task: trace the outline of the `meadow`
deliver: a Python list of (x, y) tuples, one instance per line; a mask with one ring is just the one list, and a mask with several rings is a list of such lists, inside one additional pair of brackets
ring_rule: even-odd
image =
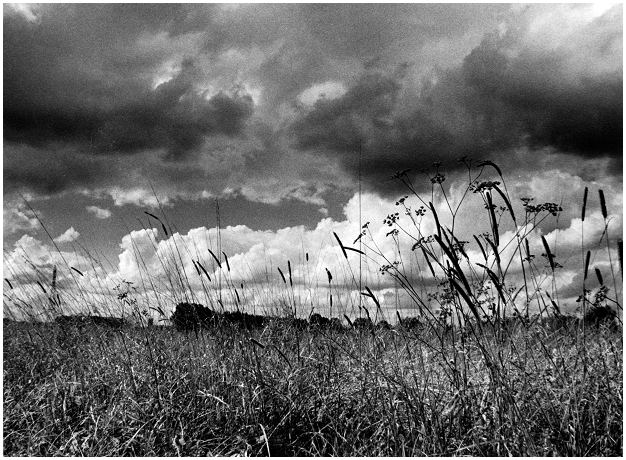
[[(75, 299), (69, 310), (77, 314), (90, 292), (65, 294), (55, 266), (51, 284), (32, 276), (29, 290), (18, 297), (17, 272), (5, 269), (15, 280), (5, 291), (5, 320), (3, 326), (3, 401), (4, 455), (11, 456), (200, 456), (424, 456), (429, 455), (520, 456), (622, 456), (623, 430), (623, 346), (621, 320), (622, 243), (610, 239), (610, 220), (602, 190), (598, 191), (604, 228), (599, 242), (588, 248), (581, 234), (579, 311), (565, 312), (557, 281), (560, 268), (556, 247), (536, 228), (562, 211), (558, 203), (537, 203), (521, 196), (523, 216), (516, 212), (498, 166), (490, 162), (468, 163), (469, 180), (461, 200), (451, 204), (444, 188), (445, 176), (437, 170), (430, 178), (431, 194), (420, 194), (404, 172), (395, 175), (423, 205), (410, 208), (406, 197), (397, 200), (403, 215), (391, 212), (385, 220), (389, 238), (405, 259), (391, 260), (364, 224), (355, 242), (346, 245), (346, 236), (335, 234), (336, 249), (352, 278), (352, 286), (334, 287), (330, 271), (319, 298), (335, 303), (335, 322), (314, 321), (299, 308), (290, 261), (280, 275), (276, 299), (263, 294), (265, 321), (258, 326), (223, 320), (226, 311), (244, 311), (237, 285), (228, 277), (231, 270), (227, 255), (216, 248), (211, 253), (223, 277), (219, 279), (198, 260), (192, 266), (203, 281), (200, 294), (192, 293), (180, 256), (163, 261), (163, 269), (176, 280), (179, 297), (200, 298), (221, 316), (201, 324), (192, 314), (186, 322), (154, 321), (151, 311), (168, 321), (175, 312), (171, 297), (160, 296), (147, 269), (142, 290), (150, 289), (157, 302), (140, 304), (141, 292), (116, 290), (110, 301), (128, 314), (128, 323), (113, 326), (87, 321), (55, 321), (68, 312), (67, 299)], [(383, 312), (378, 293), (358, 276), (360, 258), (376, 258), (380, 272), (392, 278), (408, 300), (391, 313)], [(474, 234), (471, 242), (460, 240), (454, 221), (469, 196), (482, 200), (489, 231)], [(351, 310), (339, 308), (341, 289), (358, 294)], [(581, 200), (582, 224), (589, 216), (587, 187)], [(594, 264), (603, 250), (609, 259), (609, 272)], [(22, 306), (24, 315), (16, 322), (7, 314)], [(149, 213), (171, 235), (166, 218)], [(34, 310), (48, 312), (45, 320), (28, 317)], [(438, 213), (436, 203), (448, 203), (449, 215)], [(434, 281), (430, 292), (423, 291), (424, 276)], [(223, 290), (231, 292), (232, 303), (225, 305)], [(76, 276), (84, 276), (77, 267), (65, 267)]]

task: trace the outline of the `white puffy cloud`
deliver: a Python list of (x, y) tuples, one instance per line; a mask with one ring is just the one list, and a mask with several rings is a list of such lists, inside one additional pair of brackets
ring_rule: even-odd
[(23, 203), (19, 202), (5, 202), (3, 209), (3, 231), (5, 235), (13, 234), (19, 231), (28, 231), (37, 228), (38, 224), (37, 218), (29, 214), (31, 214)]
[(123, 188), (115, 186), (107, 190), (107, 193), (111, 196), (116, 206), (121, 206), (131, 204), (138, 206), (145, 206), (153, 208), (158, 208), (159, 202), (163, 205), (169, 204), (169, 198), (165, 196), (157, 198), (152, 191), (147, 189), (138, 187), (132, 188)]
[(70, 227), (62, 234), (55, 238), (54, 239), (55, 242), (60, 243), (66, 243), (74, 241), (79, 238), (80, 235), (81, 234), (72, 227)]
[(25, 234), (14, 245), (14, 250), (5, 253), (5, 270), (9, 265), (11, 268), (9, 272), (31, 273), (35, 269), (39, 267), (52, 267), (55, 265), (69, 265), (86, 271), (91, 265), (88, 259), (81, 255), (73, 251), (58, 251), (50, 245), (44, 243), (38, 239)]
[[(493, 254), (486, 262), (472, 235), (490, 231), (488, 213), (479, 194), (465, 194), (464, 181), (450, 177), (451, 186), (446, 188), (446, 196), (436, 191), (423, 197), (425, 204), (414, 196), (396, 201), (371, 193), (353, 196), (345, 205), (343, 219), (321, 218), (315, 227), (296, 226), (273, 230), (255, 230), (243, 224), (220, 229), (200, 227), (171, 235), (160, 234), (160, 228), (134, 230), (122, 238), (116, 270), (105, 272), (74, 252), (63, 253), (67, 265), (52, 248), (27, 235), (23, 236), (5, 260), (5, 270), (33, 266), (50, 271), (53, 265), (77, 267), (84, 275), (75, 277), (83, 291), (73, 296), (84, 304), (83, 298), (99, 299), (111, 309), (120, 307), (115, 288), (123, 281), (132, 282), (139, 306), (161, 307), (168, 316), (178, 301), (195, 301), (217, 308), (233, 308), (237, 305), (250, 311), (276, 313), (293, 307), (304, 316), (313, 308), (325, 314), (356, 316), (362, 303), (374, 317), (375, 307), (372, 300), (359, 295), (366, 286), (373, 290), (388, 318), (398, 309), (403, 317), (416, 315), (416, 296), (429, 303), (428, 297), (437, 287), (420, 250), (413, 247), (419, 238), (435, 234), (437, 230), (428, 202), (433, 201), (441, 226), (451, 229), (454, 224), (456, 238), (469, 242), (464, 246), (470, 262), (462, 260), (461, 266), (471, 281), (482, 283), (497, 297), (478, 262), (497, 272)], [(506, 210), (502, 212), (499, 251), (507, 288), (522, 288), (523, 280), (516, 233), (527, 239), (533, 259), (532, 264), (525, 263), (529, 295), (522, 289), (515, 302), (521, 310), (528, 301), (532, 312), (542, 307), (541, 297), (547, 290), (568, 312), (576, 307), (576, 298), (582, 290), (583, 253), (591, 250), (590, 274), (597, 266), (608, 283), (613, 262), (613, 271), (618, 270), (615, 242), (622, 234), (621, 183), (603, 184), (609, 210), (608, 238), (611, 243), (611, 262), (602, 236), (605, 228), (597, 197), (598, 184), (573, 175), (547, 170), (541, 173), (516, 178), (508, 183), (519, 227), (515, 230)], [(559, 218), (551, 216), (534, 228), (531, 222), (525, 223), (520, 196), (535, 196), (538, 203), (545, 201), (563, 202), (564, 210)], [(411, 295), (390, 274), (381, 274), (380, 267), (395, 264), (416, 291)], [(447, 260), (436, 243), (432, 243), (434, 257), (430, 261), (439, 279), (445, 279), (440, 263), (445, 267)], [(561, 267), (556, 270), (553, 290), (553, 275), (544, 254), (543, 235)], [(585, 222), (581, 222), (579, 206), (584, 186), (590, 187)], [(345, 258), (333, 233), (338, 235), (344, 246), (362, 250), (364, 257), (349, 249)], [(62, 279), (70, 280), (71, 271), (64, 269)], [(499, 195), (493, 194), (496, 205), (504, 205)], [(452, 213), (460, 202), (462, 210), (453, 218)], [(397, 220), (397, 226), (384, 224), (385, 219)], [(333, 276), (329, 289), (327, 268)], [(357, 240), (364, 224), (366, 234)], [(527, 256), (522, 239), (522, 258)], [(436, 302), (432, 302), (432, 309), (440, 308)], [(423, 205), (427, 213), (417, 212)], [(278, 269), (286, 276), (284, 283)], [(331, 312), (330, 294), (334, 298)], [(219, 259), (220, 267), (210, 251)]]
[(86, 206), (86, 210), (97, 218), (100, 219), (107, 219), (111, 217), (112, 212), (108, 209), (101, 208), (97, 206)]

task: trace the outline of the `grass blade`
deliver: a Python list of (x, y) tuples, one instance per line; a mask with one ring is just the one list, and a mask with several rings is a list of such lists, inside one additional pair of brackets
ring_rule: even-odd
[(223, 254), (225, 258), (225, 262), (227, 267), (227, 271), (230, 272), (230, 267), (227, 255), (222, 250), (222, 254)]
[(451, 284), (466, 302), (472, 313), (475, 316), (476, 320), (480, 322), (480, 316), (476, 308), (468, 294), (461, 287), (452, 277), (449, 280)]
[(476, 235), (473, 235), (473, 237), (477, 243), (485, 260), (486, 263), (488, 258), (486, 254), (486, 253), (482, 244)]
[(144, 212), (144, 213), (160, 222), (162, 221), (155, 215), (149, 212), (145, 211)]
[(346, 258), (347, 261), (347, 255), (345, 247), (338, 236), (334, 231), (333, 234), (338, 242), (345, 258)]
[(499, 245), (499, 237), (498, 224), (496, 218), (494, 206), (490, 192), (486, 191), (485, 194), (487, 198), (488, 205), (488, 209), (491, 216), (492, 231), (494, 238), (495, 246), (498, 247)]
[(602, 214), (604, 219), (606, 220), (608, 216), (606, 204), (604, 194), (602, 189), (599, 189), (599, 195), (601, 207)]
[(603, 278), (601, 274), (601, 271), (596, 266), (595, 271), (596, 275), (599, 282), (601, 286), (604, 285)]
[(432, 203), (433, 202), (429, 202), (429, 206), (433, 214), (434, 219), (436, 224), (438, 236), (441, 238), (441, 226), (439, 221), (438, 216)]
[(207, 271), (200, 262), (198, 259), (197, 264), (204, 273), (208, 279), (209, 282), (211, 282), (211, 279)]
[(500, 168), (493, 162), (489, 160), (486, 160), (479, 162), (477, 166), (482, 167), (483, 167), (488, 165), (492, 167), (497, 171), (500, 176), (501, 177), (502, 177), (502, 173)]
[(289, 282), (291, 287), (293, 287), (292, 277), (292, 273), (290, 261), (288, 259), (288, 266)]
[(220, 269), (222, 268), (221, 263), (217, 256), (210, 250), (212, 249), (208, 249), (208, 251), (212, 256), (218, 265), (218, 266)]
[(503, 289), (502, 290), (502, 285), (496, 274), (490, 269), (486, 266), (482, 264), (477, 264), (477, 265), (486, 270), (487, 273), (492, 282), (496, 288), (503, 302), (506, 302)]
[(512, 205), (507, 197), (503, 192), (498, 186), (494, 184), (494, 189), (496, 189), (504, 201), (508, 209), (514, 223), (516, 224), (516, 220)]
[[(544, 236), (542, 235), (541, 237), (546, 253), (552, 271), (556, 270), (555, 269), (555, 266), (553, 254), (551, 252), (548, 244)], [(586, 277), (586, 271), (588, 270), (585, 270), (585, 279)]]
[(562, 314), (560, 308), (557, 303), (553, 300), (549, 293), (547, 291), (545, 292), (551, 303), (551, 304), (554, 310), (555, 316), (562, 316)]
[(279, 273), (284, 283), (286, 284), (286, 279), (283, 272), (282, 271), (280, 267), (277, 267)]
[(374, 302), (378, 310), (380, 310), (380, 304), (378, 300), (375, 296), (371, 290), (368, 286), (365, 286), (365, 288), (367, 292), (365, 293), (361, 292), (361, 295), (363, 295), (371, 298)]
[(436, 278), (436, 276), (432, 265), (424, 248), (422, 247), (423, 254), (427, 264), (432, 274), (433, 278)]

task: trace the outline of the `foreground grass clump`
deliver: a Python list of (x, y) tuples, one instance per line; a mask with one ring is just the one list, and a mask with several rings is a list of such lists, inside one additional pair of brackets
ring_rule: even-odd
[[(357, 455), (361, 456), (458, 455), (622, 455), (622, 334), (604, 325), (586, 331), (583, 345), (581, 324), (574, 322), (560, 324), (521, 320), (475, 333), (460, 328), (444, 331), (427, 326), (410, 329), (333, 330), (313, 327), (303, 331), (279, 320), (253, 332), (227, 326), (186, 333), (170, 328), (123, 329), (113, 330), (92, 325), (81, 329), (55, 324), (6, 323), (4, 329), (4, 455), (164, 456), (169, 455)], [(488, 369), (484, 361), (485, 348), (494, 358)]]

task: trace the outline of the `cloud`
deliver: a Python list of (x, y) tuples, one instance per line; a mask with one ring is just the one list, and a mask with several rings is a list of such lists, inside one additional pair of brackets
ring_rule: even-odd
[(9, 193), (29, 191), (48, 196), (80, 191), (113, 196), (117, 203), (149, 205), (143, 192), (131, 193), (135, 198), (126, 201), (120, 191), (154, 190), (168, 199), (201, 199), (201, 191), (220, 197), (228, 190), (254, 201), (272, 203), (293, 199), (328, 207), (324, 200), (330, 189), (349, 197), (361, 176), (363, 189), (393, 196), (401, 190), (389, 177), (396, 171), (413, 167), (412, 178), (436, 161), (455, 171), (458, 157), (492, 158), (515, 172), (526, 168), (525, 162), (558, 162), (567, 155), (570, 172), (577, 172), (577, 158), (599, 160), (604, 177), (622, 168), (622, 5), (606, 9), (585, 5), (242, 5), (236, 8), (217, 5), (43, 5), (30, 9), (38, 18), (34, 23), (9, 8), (5, 8), (4, 189)]
[(298, 97), (299, 101), (306, 105), (311, 106), (315, 104), (320, 99), (334, 99), (345, 94), (345, 88), (341, 82), (328, 81), (323, 83), (313, 85), (302, 92)]
[[(362, 249), (367, 255), (362, 258), (361, 273), (362, 284), (371, 288), (387, 314), (400, 310), (403, 316), (413, 316), (419, 308), (415, 296), (401, 288), (391, 275), (380, 272), (383, 265), (397, 265), (421, 298), (425, 299), (438, 288), (418, 248), (414, 250), (418, 238), (436, 233), (436, 225), (429, 209), (422, 217), (418, 211), (424, 204), (416, 197), (390, 199), (375, 193), (365, 193), (360, 197), (354, 194), (343, 208), (343, 218), (321, 217), (313, 228), (297, 225), (271, 230), (255, 230), (245, 225), (230, 225), (218, 230), (203, 226), (167, 235), (158, 228), (134, 230), (122, 237), (116, 266), (106, 272), (76, 252), (63, 252), (62, 257), (52, 248), (25, 234), (16, 244), (16, 249), (5, 254), (5, 270), (12, 282), (26, 282), (37, 274), (46, 272), (44, 279), (49, 279), (53, 265), (59, 265), (59, 280), (63, 280), (77, 302), (85, 304), (83, 297), (111, 309), (116, 308), (115, 288), (125, 279), (138, 288), (140, 305), (160, 305), (169, 313), (177, 302), (191, 296), (199, 302), (219, 308), (217, 301), (219, 292), (226, 308), (235, 308), (235, 302), (253, 311), (276, 308), (282, 303), (289, 305), (297, 297), (301, 314), (308, 314), (311, 306), (329, 315), (329, 294), (333, 294), (335, 316), (342, 310), (351, 316), (359, 305), (359, 255), (349, 250), (345, 259), (333, 233), (337, 233), (344, 245)], [(533, 259), (532, 266), (526, 265), (526, 275), (536, 282), (529, 283), (531, 310), (538, 309), (538, 292), (551, 291), (552, 276), (541, 237), (545, 237), (561, 268), (556, 269), (556, 283), (563, 308), (569, 311), (576, 307), (575, 297), (581, 284), (582, 258), (581, 245), (592, 254), (590, 267), (599, 267), (605, 279), (612, 284), (610, 264), (603, 234), (605, 223), (598, 205), (596, 184), (548, 170), (509, 182), (520, 233), (526, 236)], [(486, 261), (472, 237), (491, 230), (481, 196), (471, 193), (464, 198), (466, 182), (449, 179), (445, 199), (441, 192), (421, 197), (433, 202), (442, 226), (453, 229), (459, 241), (468, 241), (465, 248), (474, 271)], [(508, 288), (520, 289), (523, 277), (512, 223), (504, 212), (500, 226), (500, 251)], [(555, 199), (550, 194), (561, 193), (560, 201), (566, 209), (558, 218), (550, 216), (532, 231), (532, 220), (525, 224), (518, 192), (536, 196), (536, 203)], [(616, 244), (623, 230), (621, 212), (622, 196), (614, 192), (621, 184), (603, 184), (610, 210), (608, 235), (614, 272), (618, 270)], [(590, 187), (588, 206), (583, 228), (578, 206), (584, 186)], [(84, 276), (74, 279), (64, 260), (84, 272)], [(396, 234), (384, 221), (397, 220), (402, 230)], [(448, 204), (454, 210), (463, 198), (462, 210), (453, 219)], [(550, 188), (550, 181), (570, 183), (569, 187)], [(525, 308), (525, 291), (517, 297), (518, 308)], [(329, 292), (326, 268), (332, 273), (333, 281)], [(486, 263), (495, 271), (495, 261), (492, 254)], [(443, 274), (437, 263), (431, 260), (437, 274)], [(472, 274), (467, 262), (461, 261), (463, 269)], [(355, 242), (364, 225), (367, 233)], [(220, 258), (221, 268), (208, 250)], [(242, 299), (236, 302), (235, 288)], [(505, 204), (496, 196), (496, 205)], [(282, 269), (286, 284), (277, 269)], [(523, 258), (527, 254), (522, 243)], [(439, 259), (445, 266), (445, 257)]]
[[(259, 187), (259, 178), (246, 176), (241, 156), (273, 156), (273, 163), (279, 163), (273, 146), (261, 146), (264, 137), (248, 125), (263, 121), (272, 131), (273, 137), (282, 138), (281, 128), (292, 116), (291, 106), (302, 92), (311, 87), (321, 89), (330, 82), (340, 89), (360, 71), (362, 59), (384, 56), (393, 61), (398, 50), (416, 51), (416, 47), (392, 47), (403, 35), (424, 41), (441, 38), (443, 27), (433, 28), (429, 25), (442, 16), (458, 18), (446, 24), (447, 41), (472, 31), (474, 37), (482, 27), (494, 23), (497, 7), (442, 8), (393, 6), (346, 7), (342, 6), (246, 5), (234, 8), (217, 5), (174, 5), (46, 5), (23, 9), (37, 14), (37, 23), (27, 23), (6, 7), (4, 19), (5, 67), (5, 187), (9, 190), (28, 190), (47, 195), (88, 187), (93, 189), (136, 186), (137, 175), (146, 178), (170, 194), (193, 196), (200, 181), (218, 184), (209, 191), (216, 195), (226, 188), (240, 188), (218, 182), (239, 182), (247, 191)], [(267, 192), (247, 194), (265, 201), (290, 198), (293, 185), (267, 199)], [(302, 182), (301, 171), (290, 172), (286, 166), (281, 173), (293, 184)], [(361, 22), (377, 30), (375, 41), (361, 33)], [(335, 177), (326, 179), (323, 171), (315, 181), (336, 185)], [(197, 171), (180, 181), (180, 168)], [(342, 19), (331, 27), (327, 17)], [(281, 155), (289, 150), (281, 146)], [(320, 33), (330, 26), (332, 31)]]
[(108, 209), (101, 208), (97, 206), (87, 206), (86, 209), (89, 213), (93, 214), (97, 219), (107, 219), (111, 217), (112, 212)]
[[(178, 75), (151, 90), (141, 87), (131, 99), (117, 98), (89, 106), (69, 104), (65, 107), (65, 101), (58, 101), (53, 111), (9, 97), (5, 106), (5, 137), (8, 141), (40, 146), (49, 143), (72, 143), (99, 153), (129, 153), (150, 149), (163, 149), (171, 158), (177, 158), (202, 145), (205, 136), (221, 134), (228, 136), (236, 136), (240, 134), (247, 118), (252, 114), (253, 106), (251, 97), (245, 94), (228, 94), (221, 91), (208, 98), (194, 84), (195, 67), (191, 61), (184, 61)], [(85, 97), (97, 100), (106, 95), (86, 94)]]
[(20, 3), (11, 3), (6, 5), (7, 10), (11, 10), (17, 14), (21, 16), (26, 20), (31, 23), (38, 23), (40, 18), (37, 5), (28, 4)]
[[(529, 8), (511, 16), (503, 24), (502, 30), (487, 34), (480, 44), (465, 56), (461, 65), (436, 72), (416, 90), (412, 83), (410, 66), (400, 66), (392, 70), (366, 69), (341, 97), (316, 102), (312, 108), (302, 107), (290, 129), (299, 150), (320, 152), (337, 159), (354, 178), (360, 173), (371, 188), (379, 190), (394, 188), (386, 179), (395, 171), (412, 167), (422, 169), (439, 160), (449, 168), (463, 167), (455, 161), (465, 155), (507, 160), (511, 150), (525, 148), (545, 154), (564, 153), (593, 158), (609, 157), (621, 162), (622, 137), (621, 7), (617, 6), (600, 17), (586, 16), (581, 20), (577, 7), (569, 6), (558, 9), (560, 16), (551, 10)], [(543, 41), (548, 35), (560, 35), (554, 42)]]
[[(153, 208), (157, 208), (159, 205), (159, 199), (151, 190), (140, 188), (123, 189), (119, 187), (114, 187), (106, 191), (113, 199), (116, 206), (122, 206), (128, 204), (133, 204), (137, 206), (145, 206)], [(166, 205), (169, 203), (169, 198), (166, 196), (161, 198), (161, 204)]]
[(74, 241), (79, 238), (80, 234), (80, 233), (76, 231), (73, 227), (70, 227), (62, 234), (55, 238), (53, 239), (57, 243), (66, 243)]
[(32, 230), (38, 227), (38, 222), (37, 218), (33, 216), (29, 216), (30, 212), (22, 202), (5, 202), (3, 208), (3, 231), (4, 235), (8, 235), (16, 233), (20, 231), (27, 231)]
[(19, 240), (15, 242), (13, 250), (5, 254), (4, 263), (5, 273), (9, 275), (16, 276), (21, 279), (37, 279), (39, 274), (43, 272), (49, 273), (50, 277), (46, 275), (45, 279), (51, 279), (53, 266), (66, 267), (69, 272), (69, 268), (65, 264), (87, 271), (91, 265), (88, 259), (73, 251), (64, 251), (58, 252), (52, 245), (44, 244), (40, 240), (29, 235), (23, 235)]

